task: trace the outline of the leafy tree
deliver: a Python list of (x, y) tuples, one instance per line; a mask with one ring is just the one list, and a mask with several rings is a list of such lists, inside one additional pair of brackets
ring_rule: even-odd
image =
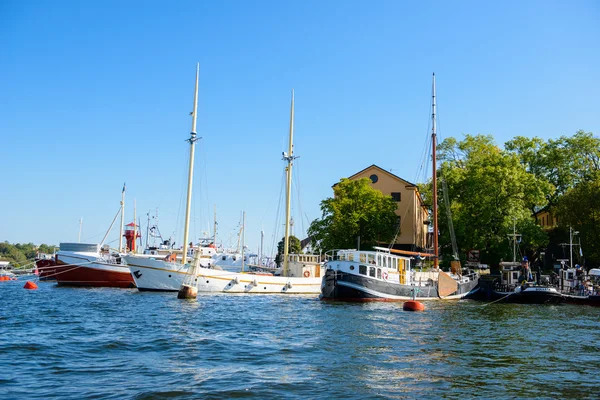
[(580, 182), (588, 181), (593, 178), (596, 172), (600, 171), (600, 138), (594, 137), (592, 133), (580, 130), (570, 137), (563, 136), (556, 140), (550, 140), (546, 142), (537, 137), (529, 138), (518, 136), (505, 144), (506, 150), (517, 155), (527, 171), (535, 175), (538, 179), (542, 179), (553, 185), (556, 190), (547, 194), (547, 205), (554, 206), (562, 196)]
[[(481, 249), (481, 262), (495, 265), (502, 259), (512, 258), (507, 242), (507, 235), (513, 231), (513, 224), (517, 224), (518, 230), (527, 230), (531, 234), (524, 238), (526, 246), (533, 248), (544, 244), (547, 240), (544, 232), (532, 221), (531, 210), (546, 203), (546, 199), (554, 189), (552, 185), (529, 172), (516, 154), (502, 150), (495, 145), (491, 136), (479, 135), (468, 135), (460, 142), (453, 138), (448, 138), (438, 146), (438, 156), (442, 164), (438, 172), (446, 180), (457, 240), (463, 254), (470, 249)], [(439, 202), (439, 228), (442, 233), (440, 243), (450, 244), (446, 218), (442, 218), (446, 210), (443, 202)], [(442, 245), (443, 251), (448, 252), (449, 245)], [(440, 192), (437, 198), (442, 199)]]
[[(301, 241), (296, 237), (291, 234), (289, 238), (288, 249), (288, 254), (297, 254), (301, 252)], [(278, 252), (275, 259), (276, 265), (280, 266), (283, 260), (284, 250), (285, 246), (284, 245), (285, 238), (281, 238), (283, 239), (278, 243)]]
[(559, 223), (563, 228), (571, 227), (579, 232), (583, 251), (589, 265), (596, 265), (600, 264), (600, 172), (596, 172), (594, 176), (578, 184), (564, 195), (560, 199), (557, 206), (557, 211)]
[(32, 243), (24, 244), (11, 244), (6, 241), (4, 242), (0, 242), (0, 259), (8, 261), (16, 268), (24, 265), (30, 262), (32, 262), (38, 252), (42, 252), (50, 254), (54, 253), (56, 249), (56, 246), (50, 246), (43, 244), (38, 247)]
[(395, 213), (398, 204), (389, 196), (371, 187), (369, 179), (351, 180), (343, 178), (334, 187), (334, 197), (325, 199), (321, 203), (322, 218), (312, 221), (307, 233), (311, 236), (313, 248), (323, 251), (339, 248), (355, 248), (359, 236), (362, 248), (369, 248), (379, 243), (388, 243), (392, 241), (397, 229), (397, 217)]

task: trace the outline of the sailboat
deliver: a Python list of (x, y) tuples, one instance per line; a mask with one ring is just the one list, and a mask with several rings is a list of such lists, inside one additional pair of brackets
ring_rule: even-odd
[[(181, 252), (174, 250), (165, 255), (160, 254), (134, 254), (130, 253), (124, 256), (137, 287), (141, 291), (178, 291), (188, 275), (192, 274), (191, 269), (197, 264), (202, 265), (206, 263), (207, 267), (211, 263), (212, 257), (216, 252), (214, 248), (201, 246), (196, 247), (188, 245), (190, 212), (193, 176), (194, 154), (195, 142), (198, 140), (196, 130), (199, 71), (199, 63), (196, 70), (195, 89), (192, 116), (192, 127), (189, 140), (190, 148), (189, 169), (185, 223), (183, 237), (183, 248)], [(193, 265), (187, 263), (188, 258), (194, 259)]]
[[(122, 198), (119, 209), (105, 235), (100, 243), (60, 243), (59, 249), (53, 260), (44, 260), (45, 267), (38, 266), (41, 280), (55, 279), (58, 285), (70, 286), (134, 288), (135, 285), (127, 265), (123, 260), (121, 256), (122, 247), (125, 185), (122, 192)], [(118, 251), (111, 250), (109, 246), (104, 244), (119, 214), (121, 215), (120, 245)], [(127, 234), (128, 246), (135, 246), (135, 241), (132, 233), (128, 229)]]
[(286, 209), (284, 247), (283, 268), (281, 275), (277, 276), (270, 273), (238, 272), (225, 271), (213, 268), (197, 267), (198, 280), (197, 284), (198, 292), (252, 293), (283, 294), (320, 294), (322, 275), (322, 265), (320, 255), (304, 254), (289, 254), (288, 250), (289, 246), (290, 228), (292, 171), (293, 162), (295, 158), (293, 146), (294, 112), (294, 92), (292, 89), (291, 103), (288, 152), (283, 152), (283, 160), (287, 162), (286, 171)]
[[(433, 254), (412, 252), (390, 249), (376, 246), (373, 251), (347, 250), (334, 250), (326, 263), (326, 271), (323, 279), (321, 300), (360, 301), (403, 301), (410, 300), (459, 299), (464, 297), (477, 287), (479, 279), (478, 273), (471, 272), (463, 275), (458, 267), (449, 273), (439, 270), (438, 261), (437, 181), (436, 170), (436, 90), (434, 73), (432, 87), (432, 132), (433, 196)], [(413, 270), (410, 257), (433, 257), (433, 271), (427, 275)]]

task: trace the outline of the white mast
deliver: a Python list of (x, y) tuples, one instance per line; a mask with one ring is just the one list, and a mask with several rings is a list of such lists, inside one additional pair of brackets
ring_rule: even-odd
[(288, 276), (289, 270), (288, 271), (289, 239), (290, 218), (291, 206), (291, 196), (292, 174), (292, 167), (294, 158), (293, 153), (293, 139), (294, 117), (294, 91), (292, 88), (289, 135), (289, 144), (288, 153), (283, 155), (283, 159), (287, 161), (286, 174), (287, 181), (286, 190), (286, 209), (285, 226), (284, 249), (284, 261), (283, 276)]
[(134, 253), (137, 253), (137, 225), (136, 206), (136, 200), (134, 197), (134, 218), (133, 216), (134, 222), (133, 220), (134, 226), (134, 234), (132, 244), (132, 249)]
[(123, 191), (122, 189), (121, 210), (121, 223), (119, 237), (119, 253), (121, 253), (123, 249), (122, 243), (123, 241), (124, 220), (124, 213), (125, 195), (126, 185), (124, 182)]
[(265, 231), (261, 230), (261, 240), (260, 244), (259, 259), (258, 266), (262, 265), (263, 248), (264, 236), (264, 232)]
[(187, 260), (188, 244), (189, 227), (191, 203), (192, 191), (194, 158), (195, 142), (198, 140), (196, 130), (197, 107), (198, 97), (199, 66), (198, 62), (196, 73), (195, 90), (193, 107), (193, 111), (191, 112), (192, 118), (192, 124), (190, 136), (188, 140), (190, 144), (190, 156), (189, 163), (188, 184), (187, 193), (186, 212), (184, 230), (182, 264), (186, 264)]
[(216, 211), (216, 203), (214, 206), (214, 220), (213, 237), (213, 243), (216, 249), (217, 226)]
[(242, 223), (242, 239), (241, 237), (242, 243), (242, 249), (241, 253), (242, 261), (241, 271), (244, 272), (245, 266), (245, 240), (245, 217), (246, 213), (244, 210), (243, 214)]
[(433, 172), (432, 176), (433, 208), (433, 234), (434, 260), (434, 269), (437, 269), (439, 264), (438, 253), (438, 231), (437, 208), (437, 177), (436, 166), (437, 162), (436, 157), (436, 106), (436, 95), (435, 74), (433, 74), (432, 95), (432, 158)]
[(81, 241), (82, 224), (82, 221), (83, 217), (81, 217), (79, 223), (79, 228), (78, 239), (78, 243), (82, 242)]

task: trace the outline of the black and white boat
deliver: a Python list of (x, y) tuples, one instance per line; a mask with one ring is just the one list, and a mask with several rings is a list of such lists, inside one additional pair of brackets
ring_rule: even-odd
[(491, 276), (487, 279), (480, 279), (479, 288), (468, 296), (469, 299), (492, 302), (527, 304), (556, 304), (564, 302), (565, 298), (555, 287), (543, 285), (531, 281), (532, 277), (528, 275), (529, 267), (526, 257), (522, 263), (514, 262), (504, 262), (500, 263), (501, 272), (500, 277)]
[(440, 270), (436, 271), (416, 271), (411, 268), (411, 258), (395, 254), (386, 248), (375, 247), (375, 251), (341, 250), (333, 251), (325, 265), (326, 269), (321, 288), (321, 300), (353, 301), (357, 302), (372, 301), (403, 301), (415, 299), (420, 300), (459, 299), (464, 297), (476, 288), (478, 281), (478, 274), (474, 272), (466, 275), (455, 273), (447, 273)]
[[(394, 250), (375, 246), (374, 251), (342, 250), (335, 251), (326, 264), (326, 271), (321, 284), (321, 298), (325, 300), (366, 301), (393, 301), (447, 299), (459, 299), (464, 297), (476, 288), (479, 280), (479, 274), (471, 271), (462, 271), (459, 264), (453, 265), (451, 274), (441, 271), (438, 266), (438, 235), (433, 234), (433, 254), (425, 255), (433, 258), (433, 270), (428, 272), (414, 271), (411, 267), (411, 258), (400, 255), (420, 256), (420, 253)], [(437, 213), (436, 135), (436, 88), (434, 74), (432, 85), (432, 130), (431, 134), (432, 158), (433, 210), (432, 214), (433, 232), (438, 232)]]

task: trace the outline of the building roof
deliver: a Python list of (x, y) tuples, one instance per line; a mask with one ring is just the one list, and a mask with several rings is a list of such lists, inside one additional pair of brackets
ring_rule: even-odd
[[(394, 178), (403, 182), (408, 186), (413, 187), (417, 187), (417, 185), (410, 182), (386, 170), (374, 164), (371, 165), (356, 173), (349, 177), (348, 178), (348, 179), (352, 179), (359, 175), (365, 171), (373, 167), (384, 173), (388, 174)], [(336, 183), (331, 187), (335, 187), (338, 183)]]

